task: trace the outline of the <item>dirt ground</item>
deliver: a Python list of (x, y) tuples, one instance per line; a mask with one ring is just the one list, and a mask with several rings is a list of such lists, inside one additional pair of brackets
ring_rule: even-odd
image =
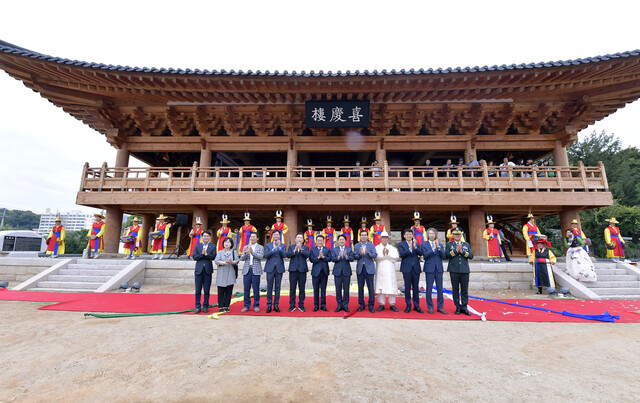
[[(179, 315), (109, 319), (85, 318), (80, 312), (37, 311), (43, 303), (0, 301), (0, 401), (224, 401), (413, 401), (418, 400), (459, 401), (463, 399), (494, 401), (568, 400), (573, 401), (636, 401), (640, 390), (640, 340), (640, 324), (574, 323), (536, 323), (416, 320), (260, 317), (225, 316), (218, 320), (208, 320), (205, 315)], [(475, 294), (501, 298), (520, 297), (531, 293), (487, 292)], [(154, 287), (145, 292), (167, 292), (169, 287)], [(189, 287), (180, 287), (179, 292), (190, 292)]]

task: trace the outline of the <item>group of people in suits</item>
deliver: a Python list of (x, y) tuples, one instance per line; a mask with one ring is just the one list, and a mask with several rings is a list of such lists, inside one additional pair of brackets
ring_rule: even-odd
[[(195, 276), (196, 290), (196, 314), (201, 311), (208, 312), (213, 269), (212, 260), (218, 264), (219, 270), (216, 282), (218, 286), (218, 304), (221, 312), (229, 311), (230, 298), (240, 265), (244, 288), (244, 305), (241, 312), (248, 312), (252, 307), (255, 312), (260, 312), (260, 281), (263, 270), (267, 275), (267, 303), (266, 312), (280, 312), (280, 299), (281, 283), (285, 270), (285, 258), (289, 258), (289, 313), (298, 310), (305, 312), (305, 287), (310, 261), (313, 290), (313, 311), (328, 311), (326, 295), (329, 274), (334, 275), (337, 306), (334, 312), (349, 311), (351, 278), (353, 274), (351, 262), (356, 262), (355, 267), (358, 290), (358, 311), (368, 310), (372, 313), (385, 310), (388, 301), (390, 311), (399, 312), (395, 304), (398, 291), (395, 264), (399, 260), (405, 286), (405, 312), (410, 313), (412, 309), (421, 314), (419, 281), (422, 271), (426, 273), (427, 286), (426, 301), (428, 313), (434, 313), (434, 306), (430, 291), (435, 283), (437, 291), (437, 301), (436, 310), (442, 314), (448, 314), (444, 309), (443, 284), (444, 261), (449, 259), (447, 269), (450, 273), (456, 313), (470, 315), (467, 309), (469, 274), (469, 260), (474, 258), (470, 245), (462, 240), (462, 230), (455, 228), (452, 232), (452, 240), (443, 246), (438, 240), (436, 229), (430, 228), (426, 231), (427, 237), (419, 242), (414, 237), (414, 229), (403, 230), (403, 239), (396, 248), (389, 243), (389, 234), (383, 230), (379, 235), (379, 243), (372, 242), (369, 231), (365, 228), (357, 234), (359, 241), (352, 247), (344, 234), (338, 235), (336, 245), (332, 248), (327, 247), (324, 234), (317, 232), (313, 247), (308, 246), (303, 233), (297, 233), (293, 244), (286, 248), (281, 238), (281, 232), (272, 230), (270, 242), (263, 246), (258, 243), (258, 233), (251, 233), (239, 256), (230, 237), (224, 239), (224, 249), (216, 252), (216, 247), (210, 242), (211, 234), (208, 230), (202, 232), (202, 243), (196, 245), (193, 251), (193, 258), (196, 262)], [(377, 293), (379, 305), (375, 310), (375, 297)], [(369, 294), (366, 300), (364, 294), (365, 286)], [(204, 290), (204, 300), (201, 304), (201, 295)]]

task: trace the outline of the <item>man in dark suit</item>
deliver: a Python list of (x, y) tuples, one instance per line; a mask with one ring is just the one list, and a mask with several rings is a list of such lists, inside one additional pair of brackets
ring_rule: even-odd
[(352, 271), (350, 262), (354, 261), (354, 254), (350, 247), (346, 246), (346, 236), (342, 234), (338, 236), (338, 245), (332, 252), (331, 256), (334, 263), (333, 272), (336, 291), (337, 309), (336, 307), (335, 312), (342, 310), (349, 312), (348, 306), (350, 297), (349, 295), (350, 281)]
[(316, 236), (316, 246), (310, 250), (310, 255), (309, 259), (312, 263), (312, 272), (311, 270), (314, 293), (314, 307), (313, 311), (315, 312), (321, 309), (324, 311), (329, 311), (326, 307), (326, 294), (327, 282), (329, 274), (329, 263), (331, 260), (331, 250), (327, 247), (324, 246), (324, 236), (320, 234)]
[(365, 282), (368, 290), (368, 308), (371, 313), (375, 313), (374, 307), (375, 299), (374, 277), (376, 272), (374, 259), (378, 256), (374, 244), (369, 241), (369, 232), (363, 229), (359, 234), (360, 242), (354, 246), (354, 257), (357, 261), (356, 265), (356, 269), (358, 285), (358, 298), (359, 306), (358, 311), (362, 311), (365, 309), (364, 292)]
[(425, 261), (423, 269), (426, 275), (426, 301), (429, 314), (433, 313), (432, 289), (435, 280), (437, 291), (437, 311), (446, 315), (447, 313), (443, 308), (444, 303), (443, 292), (443, 262), (446, 258), (444, 249), (446, 245), (441, 245), (437, 238), (437, 231), (434, 227), (427, 230), (427, 240), (423, 241), (422, 248), (422, 253)]
[(287, 252), (287, 257), (290, 259), (289, 264), (290, 300), (290, 305), (289, 312), (294, 312), (296, 304), (296, 288), (299, 288), (299, 307), (300, 311), (305, 312), (306, 310), (304, 306), (306, 281), (308, 269), (307, 261), (310, 251), (308, 246), (304, 244), (304, 234), (300, 232), (296, 234), (295, 245), (290, 245)]
[[(267, 308), (266, 313), (270, 313), (272, 309), (272, 305), (275, 312), (280, 312), (279, 306), (281, 286), (282, 277), (285, 270), (284, 265), (284, 259), (286, 256), (286, 246), (280, 242), (280, 231), (273, 231), (271, 237), (272, 241), (266, 245), (264, 257), (266, 261), (264, 270), (267, 275)], [(272, 298), (275, 286), (275, 300), (272, 304)]]
[(193, 259), (196, 263), (195, 268), (195, 313), (198, 314), (201, 310), (201, 293), (204, 288), (204, 300), (202, 305), (202, 309), (206, 314), (208, 311), (211, 285), (212, 281), (213, 267), (212, 261), (215, 259), (216, 253), (214, 245), (210, 243), (211, 235), (211, 231), (205, 230), (202, 234), (203, 243), (197, 244), (192, 255)]
[(405, 289), (405, 300), (406, 304), (405, 313), (409, 313), (411, 309), (411, 304), (413, 299), (414, 310), (420, 313), (425, 313), (419, 306), (419, 281), (421, 270), (419, 258), (422, 254), (421, 248), (413, 238), (413, 231), (408, 228), (403, 231), (403, 236), (405, 240), (398, 244), (398, 249), (401, 260), (400, 270), (403, 274)]
[(462, 313), (468, 316), (471, 315), (467, 309), (468, 297), (468, 287), (470, 270), (468, 260), (473, 259), (473, 254), (469, 244), (461, 241), (462, 231), (458, 229), (452, 230), (453, 241), (447, 243), (445, 253), (449, 260), (447, 271), (450, 273), (452, 288), (453, 299), (456, 306), (455, 315)]

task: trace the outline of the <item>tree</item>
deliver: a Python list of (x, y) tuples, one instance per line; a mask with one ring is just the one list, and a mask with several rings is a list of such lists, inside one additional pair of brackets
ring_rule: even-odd
[[(39, 227), (40, 219), (40, 215), (39, 215), (27, 210), (9, 210), (7, 209), (5, 214), (4, 223), (2, 230), (34, 230)], [(0, 212), (0, 217), (2, 217), (2, 212)]]
[(83, 230), (68, 232), (66, 233), (65, 244), (65, 254), (82, 254), (87, 245), (88, 241), (88, 235), (89, 230), (83, 228)]

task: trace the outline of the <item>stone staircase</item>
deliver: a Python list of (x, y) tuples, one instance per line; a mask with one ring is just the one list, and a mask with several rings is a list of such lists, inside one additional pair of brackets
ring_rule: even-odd
[(625, 265), (613, 263), (597, 262), (595, 265), (598, 281), (593, 283), (581, 283), (603, 299), (640, 299), (640, 276), (633, 271), (624, 267)]
[(44, 280), (36, 282), (36, 287), (28, 288), (29, 291), (81, 292), (94, 292), (117, 274), (131, 262), (127, 260), (97, 259), (77, 259), (76, 263), (69, 263), (66, 268), (62, 268), (55, 274), (50, 274)]

